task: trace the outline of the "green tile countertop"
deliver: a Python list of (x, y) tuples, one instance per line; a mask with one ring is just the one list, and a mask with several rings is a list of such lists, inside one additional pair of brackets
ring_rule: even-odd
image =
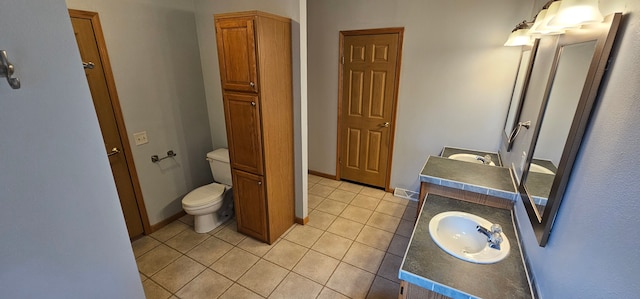
[[(429, 290), (454, 298), (532, 298), (514, 225), (512, 215), (510, 211), (457, 200), (432, 194), (428, 194), (417, 221), (399, 272), (400, 279)], [(444, 211), (459, 211), (471, 213), (484, 218), (493, 223), (501, 224), (504, 234), (508, 239), (511, 245), (510, 254), (503, 260), (493, 264), (477, 264), (461, 260), (450, 255), (441, 249), (432, 240), (428, 230), (429, 223), (432, 217)]]
[(516, 195), (516, 191), (510, 169), (503, 167), (492, 166), (456, 160), (435, 156), (429, 156), (419, 176), (421, 182), (425, 182), (457, 189), (513, 200)]

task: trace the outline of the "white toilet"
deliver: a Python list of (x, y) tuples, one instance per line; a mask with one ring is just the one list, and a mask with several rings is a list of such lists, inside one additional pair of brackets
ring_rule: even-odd
[(215, 182), (207, 185), (202, 186), (188, 193), (182, 200), (182, 205), (185, 212), (190, 215), (194, 215), (194, 230), (198, 233), (205, 233), (212, 230), (230, 218), (233, 214), (233, 197), (231, 187), (232, 183), (228, 149), (222, 148), (208, 153), (206, 158), (209, 162), (210, 166)]

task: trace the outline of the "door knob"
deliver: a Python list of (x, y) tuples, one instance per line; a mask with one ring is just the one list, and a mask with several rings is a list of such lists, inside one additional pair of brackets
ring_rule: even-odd
[(386, 127), (390, 127), (390, 123), (388, 122), (383, 123), (381, 126)]
[(112, 148), (110, 152), (109, 151), (108, 156), (112, 156), (117, 154), (121, 152), (118, 148), (114, 147), (115, 148)]
[(249, 83), (250, 87), (254, 88), (255, 87), (255, 83), (253, 82), (251, 82)]

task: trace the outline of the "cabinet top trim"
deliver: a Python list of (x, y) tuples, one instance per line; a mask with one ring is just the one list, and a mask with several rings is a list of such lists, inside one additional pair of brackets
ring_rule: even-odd
[(234, 12), (218, 14), (214, 14), (214, 19), (223, 19), (241, 17), (253, 17), (257, 16), (269, 18), (285, 22), (291, 22), (291, 19), (277, 15), (260, 11), (255, 10), (253, 11)]

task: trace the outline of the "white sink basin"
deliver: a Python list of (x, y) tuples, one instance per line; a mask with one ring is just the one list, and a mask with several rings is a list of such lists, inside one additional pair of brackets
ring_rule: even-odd
[(535, 172), (546, 174), (554, 174), (554, 172), (540, 165), (533, 163), (531, 163), (529, 169), (530, 171)]
[(429, 232), (433, 240), (441, 249), (455, 257), (467, 261), (480, 264), (488, 264), (495, 263), (505, 258), (509, 253), (510, 249), (510, 245), (509, 241), (503, 233), (500, 234), (503, 240), (500, 245), (500, 249), (496, 249), (489, 247), (489, 243), (485, 235), (476, 230), (478, 225), (488, 229), (492, 226), (492, 223), (481, 217), (468, 213), (456, 211), (449, 211), (435, 215), (431, 220), (429, 224)]
[[(464, 153), (460, 153), (458, 154), (454, 154), (447, 157), (451, 159), (469, 162), (483, 164), (483, 161), (482, 161), (478, 159), (483, 157), (482, 156), (471, 154)], [(488, 165), (495, 166), (495, 164), (492, 160)]]

